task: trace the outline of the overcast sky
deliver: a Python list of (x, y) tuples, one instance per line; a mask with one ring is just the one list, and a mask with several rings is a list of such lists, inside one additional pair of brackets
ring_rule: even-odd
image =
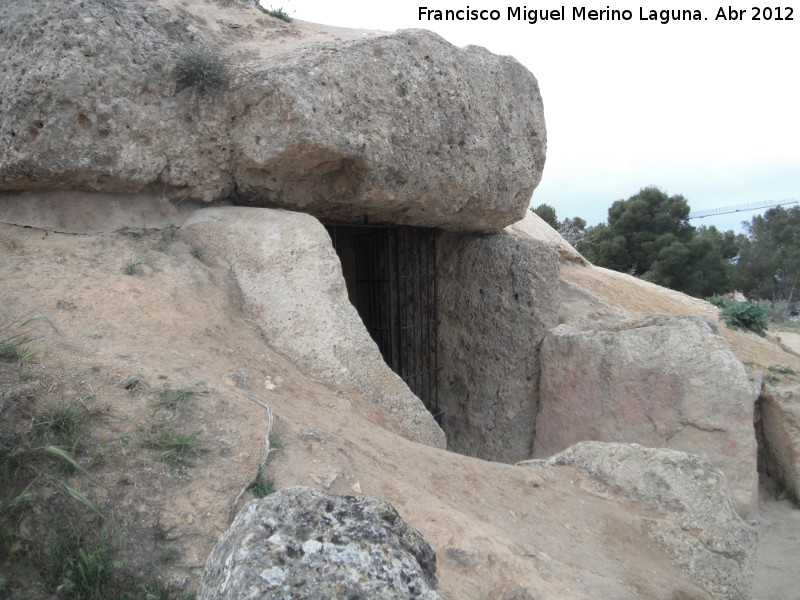
[[(547, 160), (543, 179), (532, 199), (532, 204), (549, 203), (556, 208), (559, 218), (581, 216), (591, 224), (605, 221), (610, 204), (634, 194), (643, 186), (657, 185), (670, 194), (684, 194), (693, 211), (756, 202), (800, 198), (800, 0), (780, 2), (783, 19), (793, 8), (792, 20), (776, 20), (778, 11), (772, 10), (772, 20), (754, 20), (753, 1), (730, 6), (697, 0), (685, 2), (560, 3), (528, 1), (527, 9), (564, 10), (566, 20), (532, 23), (508, 19), (508, 8), (519, 5), (487, 1), (461, 2), (426, 0), (383, 2), (352, 0), (276, 0), (271, 6), (282, 7), (297, 19), (347, 27), (389, 30), (418, 27), (435, 31), (457, 46), (481, 45), (496, 53), (512, 55), (537, 76), (543, 98), (548, 132)], [(419, 6), (435, 9), (497, 9), (502, 16), (498, 21), (439, 22), (419, 19)], [(640, 21), (640, 15), (672, 6), (700, 10), (704, 21)], [(625, 21), (582, 21), (573, 19), (574, 6), (600, 9), (631, 10), (632, 19)], [(691, 221), (731, 230), (758, 212)], [(719, 7), (745, 9), (742, 20), (715, 20)]]

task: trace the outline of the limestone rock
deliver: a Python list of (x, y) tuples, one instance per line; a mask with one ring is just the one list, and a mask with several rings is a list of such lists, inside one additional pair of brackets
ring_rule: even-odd
[(638, 321), (604, 326), (600, 329), (582, 331), (563, 324), (550, 331), (542, 344), (539, 410), (536, 422), (534, 457), (547, 457), (583, 440), (636, 443), (651, 447), (671, 448), (705, 456), (727, 476), (735, 507), (742, 516), (749, 517), (757, 505), (757, 453), (753, 420), (755, 395), (742, 364), (736, 359), (712, 322), (700, 317), (677, 317), (655, 316)]
[(439, 382), (439, 402), (445, 413), (443, 422), (450, 450), (494, 461), (515, 462), (532, 456), (534, 422), (536, 414), (539, 379), (538, 348), (547, 330), (556, 323), (558, 278), (557, 255), (550, 245), (533, 239), (502, 234), (485, 236), (450, 233), (439, 238), (437, 263), (439, 279), (439, 361), (442, 366)]
[(202, 248), (210, 256), (220, 257), (229, 263), (240, 288), (246, 311), (261, 330), (268, 343), (289, 356), (310, 374), (332, 383), (355, 385), (378, 405), (392, 421), (395, 431), (411, 440), (441, 448), (445, 447), (445, 436), (423, 404), (385, 363), (348, 298), (340, 264), (328, 234), (320, 223), (311, 216), (282, 210), (244, 207), (200, 209), (186, 220), (179, 235), (192, 246)]
[(800, 498), (800, 387), (777, 389), (769, 387), (764, 388), (759, 401), (761, 421), (765, 447), (764, 458), (766, 472), (773, 477), (793, 496)]
[(714, 598), (738, 600), (750, 599), (757, 535), (755, 528), (744, 522), (734, 511), (724, 474), (703, 457), (672, 450), (646, 448), (633, 444), (582, 442), (546, 460), (527, 461), (519, 464), (536, 468), (573, 467), (591, 476), (596, 494), (622, 496), (658, 516), (645, 518), (646, 532), (689, 577), (707, 589)]
[(204, 571), (199, 600), (235, 600), (249, 598), (310, 598), (391, 599), (413, 598), (424, 600), (436, 600), (436, 555), (418, 532), (407, 526), (394, 508), (386, 500), (332, 494), (308, 488), (286, 488), (263, 499), (253, 501), (242, 510), (209, 556)]
[[(307, 46), (268, 58), (243, 50), (224, 55), (229, 46), (218, 41), (219, 30), (228, 27), (193, 16), (181, 7), (167, 10), (145, 1), (65, 0), (46, 7), (32, 0), (21, 0), (0, 5), (0, 44), (5, 52), (0, 71), (0, 191), (68, 189), (116, 193), (160, 193), (173, 200), (221, 200), (298, 210), (331, 220), (359, 222), (363, 219), (471, 230), (497, 230), (522, 218), (543, 170), (546, 142), (542, 103), (535, 77), (511, 57), (496, 56), (479, 47), (456, 48), (431, 32), (417, 30)], [(219, 58), (228, 75), (223, 85), (206, 90), (177, 80), (175, 66), (185, 57), (201, 53)], [(230, 3), (230, 15), (247, 25), (240, 30), (265, 41), (275, 35), (299, 35), (290, 24), (275, 32), (265, 24), (277, 21), (242, 3)]]
[(596, 329), (602, 326), (615, 325), (625, 322), (630, 321), (630, 318), (618, 309), (599, 300), (583, 288), (563, 278), (559, 278), (558, 313), (559, 324), (566, 324), (578, 329)]
[(535, 213), (529, 210), (523, 219), (505, 228), (508, 234), (520, 237), (539, 240), (554, 247), (562, 260), (584, 265), (590, 264), (562, 235)]

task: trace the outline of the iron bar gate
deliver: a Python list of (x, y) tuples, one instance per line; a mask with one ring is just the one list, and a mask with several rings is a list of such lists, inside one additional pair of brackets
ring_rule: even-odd
[[(378, 346), (385, 361), (407, 384), (414, 393), (441, 424), (442, 413), (439, 407), (437, 384), (438, 375), (436, 293), (436, 230), (412, 227), (349, 228), (356, 233), (352, 236), (355, 267), (355, 298), (351, 298), (372, 338)], [(337, 226), (329, 226), (334, 245), (340, 252)]]

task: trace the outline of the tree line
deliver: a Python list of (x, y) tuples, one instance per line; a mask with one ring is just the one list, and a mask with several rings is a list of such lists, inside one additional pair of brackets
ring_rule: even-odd
[(559, 221), (554, 208), (546, 203), (531, 209), (561, 234), (593, 264), (631, 274), (660, 285), (700, 298), (730, 293), (735, 290), (741, 292), (750, 300), (766, 300), (774, 303), (785, 302), (788, 308), (796, 302), (800, 293), (796, 286), (800, 279), (800, 206), (773, 208), (743, 224), (745, 234), (719, 230), (713, 226), (693, 227), (688, 220), (690, 209), (687, 199), (680, 195), (671, 196), (656, 187), (646, 187), (628, 199), (615, 201), (609, 209), (606, 223), (588, 227), (585, 219), (574, 217)]

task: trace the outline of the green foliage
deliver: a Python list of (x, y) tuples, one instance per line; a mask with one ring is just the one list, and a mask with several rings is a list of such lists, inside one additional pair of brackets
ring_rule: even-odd
[(184, 51), (179, 57), (174, 70), (174, 75), (179, 89), (193, 86), (201, 94), (227, 86), (230, 80), (227, 64), (214, 52), (202, 46), (192, 46)]
[(114, 560), (115, 551), (108, 531), (102, 531), (99, 536), (77, 524), (58, 535), (52, 535), (48, 550), (54, 564), (49, 579), (50, 586), (60, 595), (91, 600), (105, 598), (117, 588), (118, 571), (121, 564)]
[(676, 248), (675, 244), (684, 244), (690, 240), (694, 229), (685, 222), (689, 212), (689, 206), (682, 196), (670, 196), (655, 187), (648, 187), (628, 199), (614, 202), (608, 212), (608, 223), (594, 228), (587, 237), (591, 242), (590, 259), (596, 264), (623, 272), (632, 272), (638, 275), (648, 272), (655, 261), (659, 259), (665, 260)]
[[(108, 593), (107, 580), (112, 571), (101, 566), (100, 557), (105, 554), (96, 525), (102, 518), (94, 502), (70, 482), (71, 476), (78, 473), (85, 475), (86, 471), (74, 454), (77, 440), (85, 438), (85, 429), (90, 412), (80, 408), (78, 403), (62, 402), (33, 415), (31, 427), (19, 428), (20, 420), (29, 421), (21, 410), (9, 411), (4, 417), (0, 436), (0, 579), (12, 581), (20, 577), (42, 581), (47, 591), (74, 598), (99, 598), (115, 596), (113, 592)], [(48, 442), (67, 440), (73, 447), (68, 449)]]
[(796, 324), (791, 321), (790, 314), (790, 310), (791, 306), (788, 301), (784, 300), (771, 301), (767, 300), (757, 300), (756, 303), (762, 308), (768, 312), (768, 318), (771, 324), (779, 324), (783, 327), (788, 327), (790, 329)]
[(770, 300), (773, 302), (784, 301), (790, 304), (798, 298), (796, 287), (800, 279), (800, 207), (796, 206), (788, 210), (782, 207), (773, 208), (760, 215), (754, 216), (749, 223), (744, 224), (748, 236), (743, 239), (736, 267), (735, 285), (749, 298)]
[(726, 296), (722, 295), (713, 295), (704, 299), (713, 305), (719, 308), (723, 308), (729, 304), (728, 300), (727, 300)]
[(257, 3), (256, 5), (259, 10), (264, 13), (282, 20), (289, 23), (293, 20), (288, 14), (282, 7), (266, 9)]
[(558, 231), (562, 237), (568, 241), (572, 246), (578, 249), (580, 244), (585, 238), (587, 231), (587, 224), (585, 220), (579, 217), (575, 217), (573, 218), (567, 218), (562, 221), (558, 227)]
[(732, 232), (720, 232), (714, 227), (701, 227), (696, 229), (688, 223), (689, 206), (683, 195), (670, 196), (656, 187), (647, 187), (628, 199), (615, 202), (609, 210), (608, 222), (589, 229), (578, 248), (589, 260), (598, 265), (639, 276), (649, 281), (699, 297), (729, 291), (733, 257), (737, 256), (740, 239)]
[(555, 208), (547, 204), (541, 204), (535, 208), (531, 208), (531, 211), (538, 215), (543, 220), (551, 226), (552, 228), (557, 230), (559, 226)]
[(156, 458), (174, 467), (189, 467), (194, 466), (190, 459), (200, 455), (205, 451), (199, 438), (199, 431), (187, 433), (178, 429), (175, 419), (178, 413), (186, 409), (196, 397), (208, 393), (203, 382), (198, 382), (193, 385), (180, 388), (170, 388), (165, 384), (159, 389), (149, 391), (156, 397), (153, 406), (153, 413), (148, 425), (141, 427), (139, 431), (141, 436), (143, 445), (157, 452)]
[[(35, 385), (25, 399), (6, 403), (0, 419), (0, 598), (64, 598), (78, 600), (151, 600), (177, 598), (188, 600), (189, 595), (166, 587), (149, 574), (143, 576), (126, 567), (120, 559), (123, 541), (115, 534), (113, 526), (93, 498), (92, 490), (96, 484), (90, 471), (101, 443), (94, 440), (90, 432), (94, 419), (102, 413), (86, 404), (89, 397), (70, 399), (60, 398), (42, 407), (38, 391), (47, 387)], [(7, 364), (25, 354), (24, 345), (32, 338), (34, 319), (24, 319), (0, 326), (1, 338), (16, 349), (16, 355), (0, 362), (0, 385), (15, 385), (23, 377)]]
[(745, 302), (736, 302), (723, 307), (721, 313), (723, 319), (728, 326), (734, 328), (739, 328), (753, 331), (759, 335), (764, 336), (768, 327), (767, 320), (768, 313), (756, 304)]
[(584, 239), (587, 231), (587, 224), (585, 220), (579, 217), (567, 218), (560, 222), (558, 220), (555, 208), (547, 204), (540, 204), (539, 206), (530, 209), (564, 237), (570, 244), (577, 248), (578, 243)]

